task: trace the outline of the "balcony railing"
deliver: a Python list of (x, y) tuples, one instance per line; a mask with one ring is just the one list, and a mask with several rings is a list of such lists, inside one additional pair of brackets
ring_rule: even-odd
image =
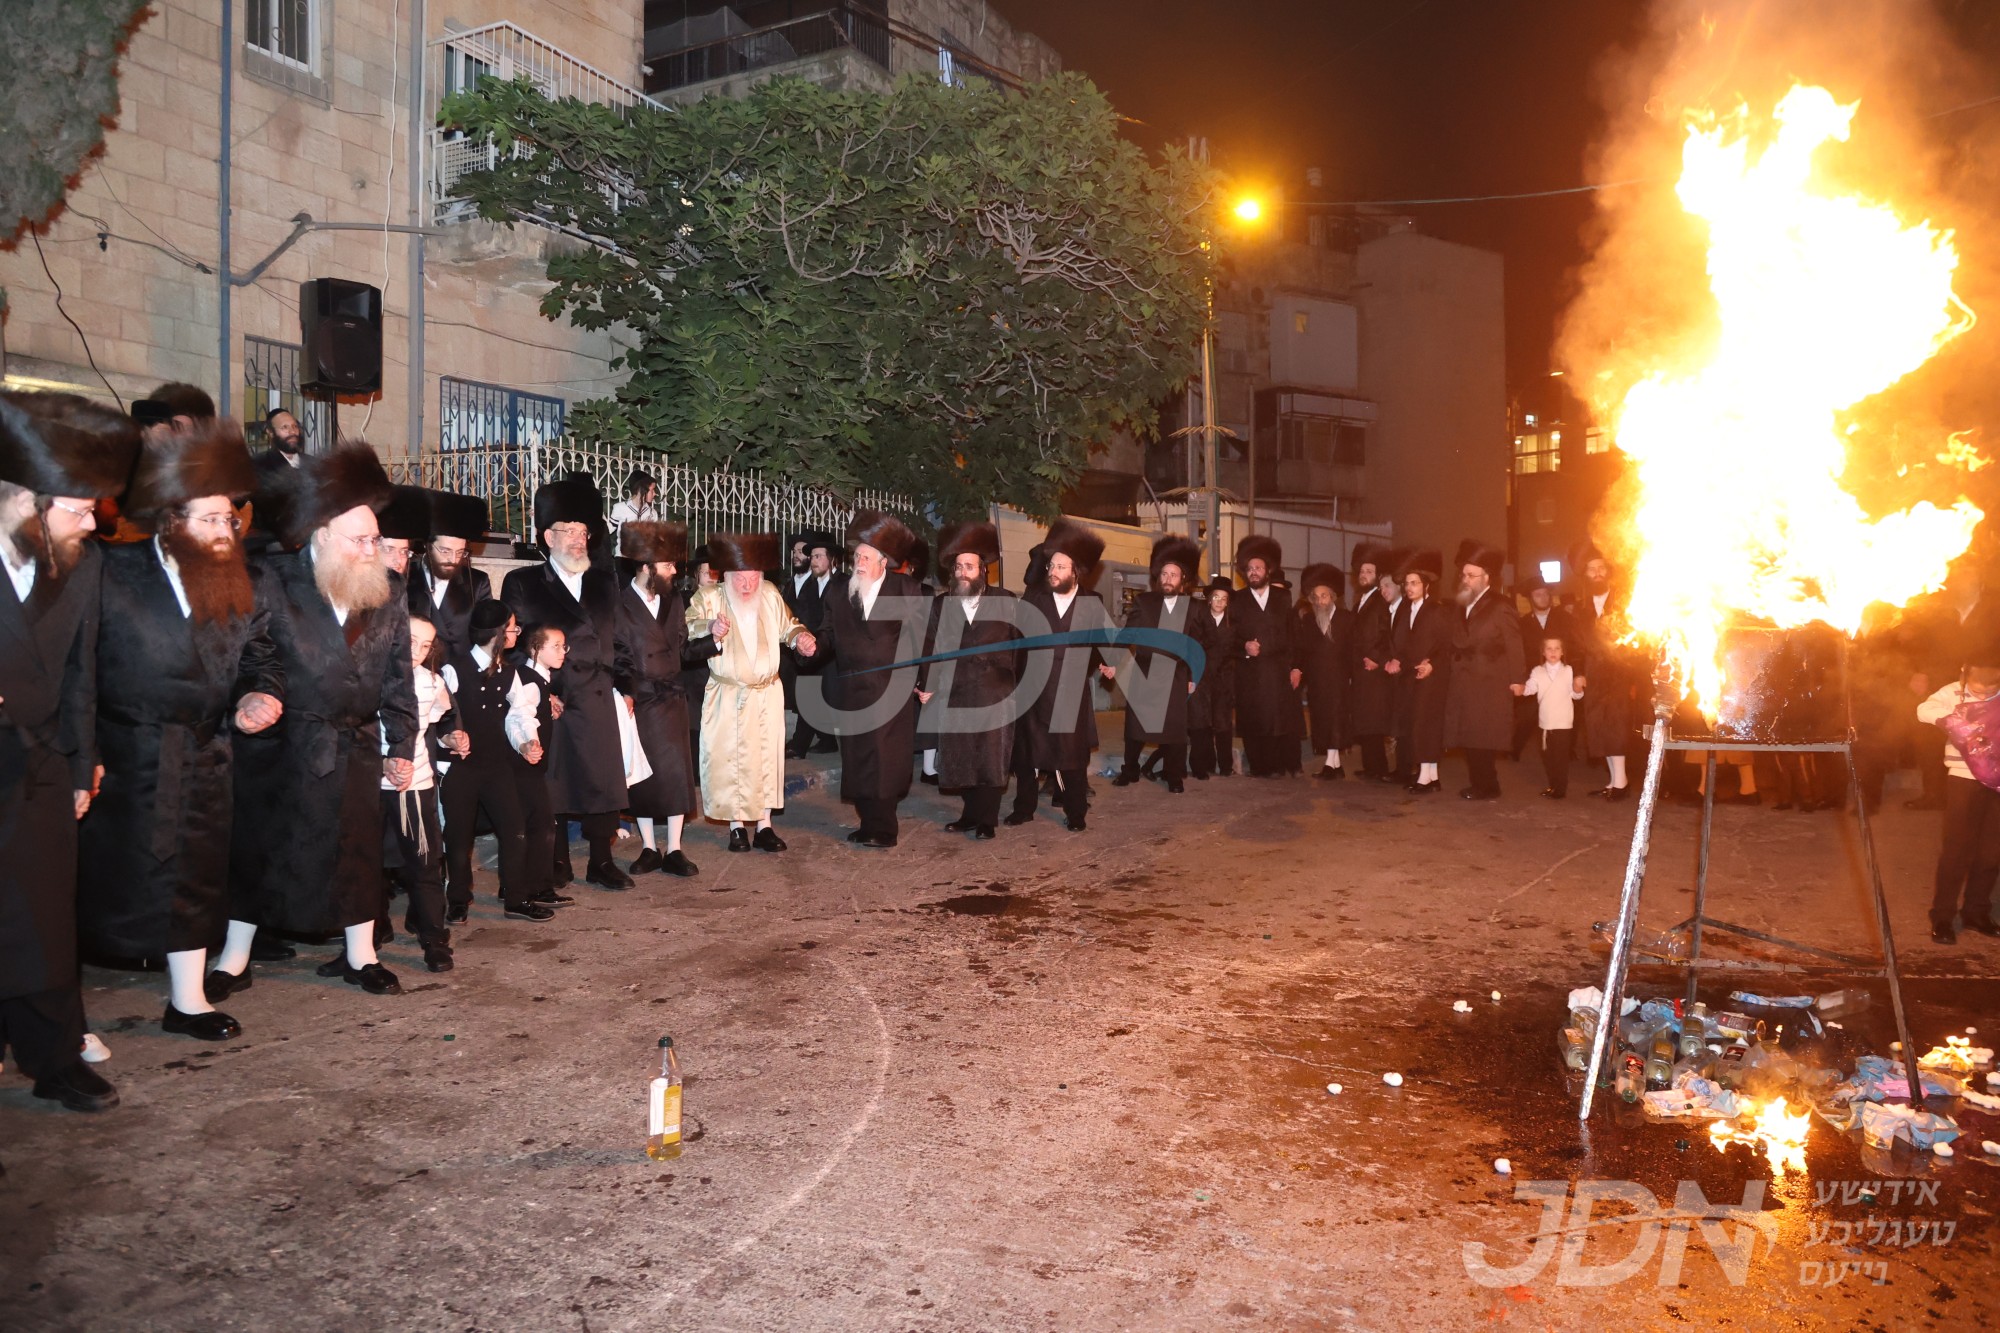
[(779, 66), (848, 48), (889, 72), (891, 33), (883, 15), (867, 8), (842, 4), (773, 24), (715, 38), (647, 52), (647, 91), (662, 92), (736, 75)]
[[(671, 110), (641, 90), (604, 72), (511, 23), (499, 22), (451, 33), (431, 41), (430, 86), (441, 96), (473, 88), (481, 77), (489, 76), (509, 81), (526, 77), (550, 99), (570, 98), (609, 106)], [(456, 196), (456, 183), (465, 173), (497, 166), (501, 150), (489, 143), (433, 125), (431, 133), (429, 183), (433, 223), (441, 224), (468, 219), (474, 214), (471, 203)]]

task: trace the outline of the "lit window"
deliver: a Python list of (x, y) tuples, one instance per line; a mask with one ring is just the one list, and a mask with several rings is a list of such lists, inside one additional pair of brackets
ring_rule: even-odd
[(246, 44), (283, 63), (310, 73), (316, 70), (319, 0), (248, 0), (246, 16)]
[(1532, 429), (1538, 425), (1538, 419), (1536, 414), (1530, 413), (1525, 415), (1524, 421), (1526, 426)]
[(1591, 455), (1606, 453), (1611, 449), (1612, 440), (1610, 432), (1602, 427), (1594, 426), (1587, 428), (1585, 438), (1585, 453)]
[(1304, 334), (1308, 331), (1309, 317), (1307, 312), (1300, 311), (1295, 313), (1293, 318), (1295, 333)]
[(1556, 560), (1539, 561), (1539, 572), (1544, 582), (1551, 585), (1555, 585), (1561, 582), (1563, 573), (1561, 561)]

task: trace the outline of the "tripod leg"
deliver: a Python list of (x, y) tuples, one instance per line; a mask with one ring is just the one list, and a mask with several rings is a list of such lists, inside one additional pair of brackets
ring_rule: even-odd
[(1579, 1120), (1588, 1121), (1598, 1081), (1608, 1054), (1614, 1048), (1624, 986), (1662, 774), (1668, 726), (1668, 706), (1658, 705), (1621, 895), (1620, 910), (1579, 1111)]
[(1709, 870), (1712, 835), (1712, 820), (1717, 770), (1716, 752), (1712, 749), (1705, 752), (1703, 794), (1695, 894), (1691, 926), (1689, 972), (1686, 993), (1686, 1006), (1691, 1009), (1697, 998), (1706, 888)]
[(1915, 1110), (1923, 1107), (1923, 1093), (1917, 1054), (1911, 1036), (1902, 992), (1890, 918), (1877, 855), (1861, 787), (1851, 731), (1844, 751), (1864, 855), (1867, 865), (1881, 940), (1885, 971), (1910, 1091), (1909, 1105)]

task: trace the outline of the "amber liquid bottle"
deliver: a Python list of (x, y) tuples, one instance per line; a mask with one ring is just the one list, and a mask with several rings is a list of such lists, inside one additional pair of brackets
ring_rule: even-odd
[(672, 1038), (664, 1035), (659, 1042), (662, 1058), (661, 1075), (651, 1082), (648, 1095), (649, 1123), (647, 1155), (654, 1160), (670, 1160), (680, 1157), (682, 1149), (682, 1109), (683, 1083)]

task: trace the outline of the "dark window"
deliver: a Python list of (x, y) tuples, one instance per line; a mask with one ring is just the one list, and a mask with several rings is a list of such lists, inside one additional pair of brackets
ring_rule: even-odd
[(247, 336), (244, 341), (244, 374), (243, 419), (252, 447), (260, 447), (265, 443), (264, 418), (272, 411), (284, 408), (299, 419), (304, 433), (304, 451), (309, 454), (325, 453), (332, 445), (333, 429), (331, 404), (322, 400), (304, 398), (299, 387), (300, 345)]
[(308, 72), (315, 71), (319, 0), (247, 0), (245, 43), (282, 62)]

